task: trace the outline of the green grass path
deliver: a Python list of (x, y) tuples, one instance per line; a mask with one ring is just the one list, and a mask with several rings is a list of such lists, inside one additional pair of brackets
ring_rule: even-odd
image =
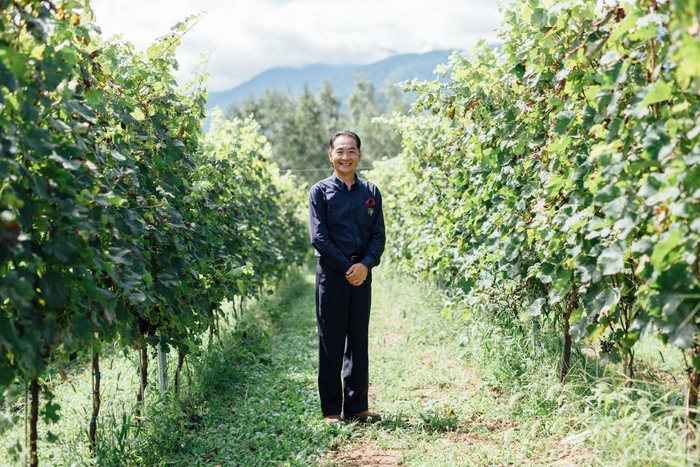
[(512, 416), (514, 407), (507, 397), (484, 385), (479, 374), (462, 356), (457, 334), (441, 316), (441, 300), (428, 291), (398, 277), (382, 277), (381, 272), (375, 279), (373, 290), (373, 313), (370, 326), (370, 407), (384, 414), (384, 420), (378, 424), (327, 426), (322, 421), (316, 391), (316, 362), (317, 342), (314, 315), (313, 275), (308, 274), (281, 292), (282, 301), (263, 305), (268, 312), (248, 317), (256, 324), (250, 329), (267, 328), (270, 334), (248, 335), (246, 347), (221, 345), (221, 350), (203, 359), (192, 392), (198, 400), (187, 404), (189, 416), (180, 416), (177, 431), (168, 423), (150, 434), (148, 449), (141, 450), (144, 465), (217, 466), (380, 466), (395, 465), (418, 466), (568, 465), (569, 452), (556, 446), (559, 439), (529, 436), (531, 428)]
[(175, 432), (164, 426), (160, 435), (149, 436), (155, 456), (144, 456), (144, 465), (213, 466), (313, 466), (319, 455), (336, 441), (339, 434), (329, 430), (323, 421), (318, 408), (316, 392), (316, 354), (317, 342), (314, 313), (314, 295), (312, 278), (306, 277), (287, 283), (272, 301), (263, 302), (250, 311), (244, 333), (240, 331), (232, 338), (223, 337), (201, 362), (197, 379), (190, 391), (194, 399), (186, 405), (190, 417), (184, 417)]
[(326, 466), (382, 466), (386, 465), (429, 466), (575, 465), (567, 449), (557, 446), (558, 439), (544, 436), (530, 436), (531, 426), (515, 415), (517, 409), (507, 396), (483, 384), (481, 375), (465, 358), (454, 321), (441, 316), (443, 300), (433, 293), (399, 277), (376, 280), (373, 291), (373, 314), (370, 326), (370, 406), (385, 415), (383, 423), (359, 427), (351, 438), (342, 442), (338, 450), (326, 454), (320, 464)]
[[(89, 405), (89, 371), (86, 362), (70, 369), (68, 382), (50, 381), (62, 409), (60, 424), (40, 427), (42, 466), (217, 466), (240, 467), (273, 466), (329, 467), (414, 466), (426, 467), (489, 466), (667, 465), (663, 463), (636, 463), (636, 452), (615, 454), (617, 434), (632, 432), (635, 418), (627, 417), (624, 425), (609, 417), (610, 440), (595, 450), (625, 462), (595, 462), (590, 455), (595, 449), (588, 443), (561, 444), (562, 438), (587, 429), (565, 410), (578, 412), (578, 397), (590, 397), (593, 386), (562, 388), (556, 380), (556, 361), (552, 355), (538, 356), (538, 347), (529, 354), (517, 342), (488, 323), (473, 320), (468, 325), (445, 309), (445, 297), (432, 289), (379, 271), (373, 285), (373, 309), (370, 324), (370, 408), (384, 414), (381, 423), (326, 425), (321, 416), (316, 387), (317, 342), (314, 307), (314, 277), (309, 271), (289, 277), (273, 295), (251, 306), (235, 331), (223, 326), (220, 337), (187, 360), (180, 399), (156, 392), (155, 374), (151, 375), (142, 424), (133, 424), (133, 399), (138, 371), (132, 353), (105, 356), (103, 404), (100, 420), (100, 454), (91, 459), (86, 445), (85, 422)], [(0, 438), (3, 450), (22, 437), (22, 421)], [(48, 428), (60, 439), (57, 443), (44, 442)], [(637, 435), (660, 433), (660, 424), (652, 430), (644, 428)], [(591, 416), (605, 421), (610, 411)], [(0, 456), (1, 466), (14, 464)], [(627, 442), (618, 445), (626, 450), (634, 445)], [(657, 434), (652, 441), (668, 436)], [(659, 450), (647, 443), (652, 453)]]
[(314, 313), (313, 274), (288, 283), (275, 300), (251, 311), (245, 337), (238, 335), (230, 346), (225, 338), (199, 362), (184, 413), (178, 409), (175, 416), (162, 413), (155, 416), (146, 442), (139, 449), (142, 465), (215, 466), (331, 466), (362, 467), (398, 465), (432, 467), (523, 465), (576, 465), (567, 448), (560, 448), (557, 437), (538, 436), (529, 423), (534, 418), (525, 414), (504, 394), (484, 384), (478, 371), (465, 359), (453, 321), (441, 317), (442, 298), (398, 276), (385, 277), (379, 272), (373, 286), (373, 313), (370, 324), (370, 407), (382, 413), (385, 419), (379, 424), (325, 426), (320, 413), (316, 389), (317, 342)]

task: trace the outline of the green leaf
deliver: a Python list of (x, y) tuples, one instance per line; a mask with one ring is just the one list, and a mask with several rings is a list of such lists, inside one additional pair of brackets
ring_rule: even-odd
[(619, 219), (622, 215), (627, 204), (627, 196), (621, 196), (606, 204), (602, 209), (606, 216), (612, 219)]
[(153, 284), (153, 279), (150, 273), (147, 273), (142, 276), (142, 281), (147, 284), (152, 286)]
[(42, 420), (46, 424), (56, 423), (60, 417), (58, 413), (61, 407), (58, 403), (55, 403), (49, 400), (44, 406), (41, 411)]
[(562, 111), (557, 115), (556, 120), (557, 118), (557, 123), (554, 128), (554, 133), (558, 135), (565, 134), (568, 126), (572, 121), (575, 117), (576, 114), (575, 111)]
[(647, 177), (637, 193), (637, 195), (645, 200), (646, 204), (651, 205), (656, 204), (659, 200), (660, 188), (669, 182), (663, 174), (657, 173), (650, 173)]
[(142, 121), (147, 117), (141, 109), (137, 107), (130, 114), (135, 120), (140, 121)]
[(649, 156), (658, 160), (660, 160), (672, 153), (676, 143), (669, 138), (667, 130), (661, 120), (655, 123), (657, 124), (647, 126), (642, 139), (642, 145), (646, 150)]
[(549, 196), (552, 196), (559, 192), (561, 188), (565, 185), (568, 179), (564, 176), (552, 175), (548, 180), (546, 186), (548, 188), (548, 192)]
[[(0, 387), (7, 387), (13, 382), (15, 377), (15, 373), (11, 366), (3, 362), (0, 362)], [(0, 433), (2, 432), (2, 428), (0, 426)]]
[(102, 206), (120, 206), (127, 202), (126, 200), (120, 196), (113, 193), (113, 192), (98, 195), (95, 199), (96, 203)]
[[(17, 78), (23, 77), (27, 69), (27, 59), (21, 54), (3, 45), (0, 45), (0, 63), (8, 69)], [(9, 80), (4, 83), (0, 83), (0, 84), (7, 85), (9, 84), (8, 88), (12, 91), (18, 90), (16, 86), (11, 87), (13, 81), (16, 85), (16, 80), (9, 81)]]
[(693, 323), (689, 323), (682, 327), (675, 327), (668, 337), (670, 344), (682, 349), (686, 349), (692, 347), (695, 343), (695, 338), (697, 330)]
[(122, 162), (126, 161), (127, 159), (126, 157), (121, 154), (121, 153), (115, 150), (109, 150), (109, 154), (116, 160)]
[(673, 92), (675, 89), (675, 84), (671, 82), (659, 81), (650, 86), (647, 93), (642, 103), (643, 106), (651, 105), (659, 102), (666, 101), (670, 100)]
[(60, 439), (60, 437), (54, 434), (49, 430), (47, 430), (46, 437), (46, 441), (49, 443), (57, 443)]
[(628, 36), (631, 41), (645, 41), (651, 39), (656, 35), (663, 23), (662, 18), (656, 13), (650, 13), (636, 21), (636, 30)]
[[(12, 92), (18, 90), (18, 84), (14, 75), (6, 66), (1, 60), (0, 63), (0, 86), (4, 86)], [(0, 89), (0, 104), (5, 100), (1, 96), (3, 95)]]
[(669, 263), (669, 255), (683, 240), (683, 234), (678, 230), (674, 229), (664, 235), (659, 243), (657, 243), (650, 258), (650, 262), (657, 272), (661, 272)]
[(642, 12), (638, 9), (634, 9), (619, 23), (615, 27), (610, 37), (610, 41), (615, 42), (621, 37), (628, 34), (629, 31), (636, 27), (637, 20), (642, 16)]
[(612, 65), (618, 62), (623, 56), (616, 50), (611, 50), (604, 54), (600, 59), (600, 64), (603, 66), (607, 66)]
[(53, 270), (49, 270), (42, 277), (39, 282), (43, 298), (48, 306), (56, 308), (63, 307), (67, 302), (69, 295), (69, 290), (63, 276), (60, 272)]
[(545, 299), (543, 298), (539, 298), (537, 299), (531, 303), (526, 312), (529, 316), (533, 317), (540, 316), (542, 312), (542, 308), (544, 303), (545, 303)]
[(95, 325), (87, 316), (79, 314), (75, 316), (71, 324), (71, 328), (77, 337), (84, 342), (90, 342), (94, 336), (92, 334), (95, 330)]
[(144, 303), (147, 299), (146, 295), (141, 291), (139, 290), (135, 290), (129, 294), (129, 300), (132, 304), (137, 305)]
[(597, 263), (602, 275), (612, 275), (623, 271), (624, 267), (625, 251), (625, 245), (621, 242), (616, 242), (601, 252), (597, 259)]

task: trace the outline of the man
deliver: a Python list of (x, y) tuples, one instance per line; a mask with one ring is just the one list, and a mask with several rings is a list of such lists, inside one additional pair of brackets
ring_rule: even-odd
[(371, 299), (371, 269), (379, 264), (384, 249), (385, 235), (381, 194), (377, 187), (356, 175), (355, 171), (362, 157), (360, 138), (354, 132), (342, 131), (332, 135), (328, 155), (334, 169), (334, 175), (317, 183), (310, 189), (309, 205), (311, 242), (319, 259), (316, 272), (316, 309), (319, 340), (319, 359), (318, 382), (322, 413), (327, 424), (345, 420), (362, 421), (379, 418), (379, 414), (368, 411), (368, 329)]

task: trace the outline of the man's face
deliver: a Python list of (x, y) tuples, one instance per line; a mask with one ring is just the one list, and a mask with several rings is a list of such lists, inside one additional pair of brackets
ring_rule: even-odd
[(341, 175), (350, 175), (354, 173), (357, 165), (361, 160), (361, 151), (357, 148), (357, 144), (354, 138), (346, 135), (341, 135), (336, 138), (331, 149), (328, 152), (330, 160), (334, 167), (336, 174)]

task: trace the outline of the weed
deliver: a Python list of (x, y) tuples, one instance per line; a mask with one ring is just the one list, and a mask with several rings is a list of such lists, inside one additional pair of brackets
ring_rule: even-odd
[(420, 416), (426, 429), (431, 431), (440, 432), (445, 432), (456, 431), (459, 426), (459, 420), (454, 411), (450, 409), (430, 409), (421, 413)]

